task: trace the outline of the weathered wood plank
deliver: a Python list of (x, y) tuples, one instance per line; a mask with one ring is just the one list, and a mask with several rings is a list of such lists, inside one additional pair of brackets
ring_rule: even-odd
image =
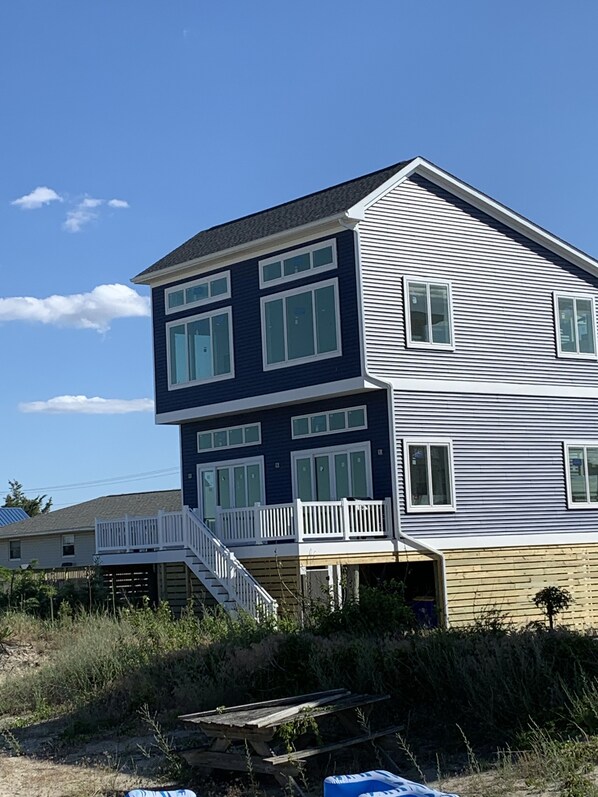
[(278, 766), (287, 762), (292, 762), (304, 760), (311, 757), (347, 747), (363, 743), (404, 730), (404, 725), (394, 725), (378, 731), (374, 731), (363, 735), (308, 749), (293, 752), (289, 754), (278, 755), (265, 758), (264, 761)]
[(289, 775), (298, 774), (298, 767), (287, 761), (278, 764), (274, 764), (257, 755), (248, 755), (240, 753), (220, 752), (208, 750), (189, 750), (181, 752), (181, 755), (190, 766), (221, 769), (244, 772), (248, 772), (250, 763), (253, 771), (262, 774), (278, 774), (282, 772)]

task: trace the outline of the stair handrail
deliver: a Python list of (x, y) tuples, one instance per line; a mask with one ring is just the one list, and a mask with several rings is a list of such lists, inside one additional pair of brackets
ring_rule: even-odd
[[(257, 615), (256, 619), (262, 619), (262, 616), (276, 618), (278, 610), (278, 603), (256, 580), (230, 549), (220, 540), (215, 535), (198, 514), (187, 506), (183, 506), (185, 521), (183, 531), (185, 545), (193, 554), (221, 580), (229, 595), (241, 608), (253, 615)], [(215, 556), (219, 556), (227, 562), (226, 575), (216, 572), (212, 563), (203, 556), (201, 551), (193, 544), (189, 530), (190, 523), (201, 534), (203, 539), (211, 548)], [(239, 578), (246, 587), (248, 592), (254, 595), (253, 606), (243, 596), (235, 583)]]

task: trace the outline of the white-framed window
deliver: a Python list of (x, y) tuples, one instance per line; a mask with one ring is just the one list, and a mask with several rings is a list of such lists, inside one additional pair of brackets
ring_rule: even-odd
[(21, 559), (21, 540), (17, 539), (18, 540), (9, 540), (9, 560), (13, 561)]
[(75, 538), (74, 534), (66, 534), (62, 536), (62, 557), (71, 557), (75, 555)]
[(404, 283), (406, 338), (407, 346), (413, 348), (428, 348), (454, 350), (454, 337), (451, 290), (451, 284), (443, 280), (422, 280), (405, 276)]
[(338, 446), (292, 452), (291, 458), (293, 477), (293, 497), (306, 501), (330, 501), (345, 498), (372, 499), (372, 483), (369, 441), (345, 446)]
[(598, 509), (598, 440), (592, 441), (568, 441), (564, 443), (565, 463), (568, 508), (575, 509), (589, 508)]
[(595, 300), (594, 296), (587, 294), (554, 293), (554, 305), (557, 347), (557, 356), (564, 358), (580, 358), (597, 359), (596, 334), (596, 323)]
[(171, 322), (166, 325), (169, 389), (174, 389), (190, 385), (230, 378), (234, 377), (232, 319), (231, 307)]
[(279, 284), (297, 279), (307, 275), (311, 272), (322, 272), (337, 268), (336, 240), (331, 239), (319, 243), (297, 249), (272, 257), (267, 258), (259, 261), (259, 276), (261, 288)]
[(404, 451), (406, 498), (407, 512), (442, 512), (456, 510), (452, 442), (448, 439), (434, 438), (404, 439)]
[(166, 289), (165, 294), (165, 312), (168, 314), (180, 311), (187, 308), (199, 306), (226, 299), (231, 297), (230, 284), (230, 271), (219, 273)]
[(264, 457), (257, 457), (197, 465), (199, 509), (204, 520), (213, 530), (215, 521), (217, 507), (225, 510), (252, 507), (256, 503), (265, 504), (264, 473)]
[(341, 351), (338, 287), (338, 281), (334, 279), (261, 298), (262, 336), (263, 362), (265, 370), (289, 366), (340, 355)]
[(300, 416), (291, 417), (292, 438), (295, 439), (362, 429), (367, 429), (367, 410), (365, 406), (354, 407), (334, 410)]
[(244, 425), (203, 431), (197, 434), (198, 453), (214, 450), (218, 450), (251, 445), (259, 445), (261, 442), (261, 424), (258, 423)]

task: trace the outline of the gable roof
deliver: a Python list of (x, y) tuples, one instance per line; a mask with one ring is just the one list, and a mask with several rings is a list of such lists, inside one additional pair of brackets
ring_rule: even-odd
[(0, 507), (0, 527), (2, 527), (28, 518), (29, 517), (23, 509), (19, 507)]
[(159, 510), (178, 511), (182, 509), (181, 490), (158, 491), (104, 496), (75, 505), (36, 516), (11, 525), (5, 529), (0, 529), (0, 537), (59, 533), (77, 531), (94, 531), (96, 518), (107, 519), (118, 518), (126, 516), (152, 516), (157, 514)]
[(349, 208), (367, 196), (407, 165), (411, 161), (403, 161), (376, 171), (256, 213), (212, 227), (200, 232), (136, 276), (135, 281), (174, 266), (274, 235), (281, 232), (293, 229), (342, 214)]
[(201, 232), (133, 278), (133, 282), (151, 284), (160, 279), (164, 280), (197, 265), (204, 260), (208, 262), (218, 254), (228, 257), (241, 251), (257, 241), (265, 242), (269, 237), (274, 250), (274, 239), (283, 233), (345, 218), (357, 222), (364, 218), (367, 208), (405, 180), (417, 173), (513, 229), (592, 274), (598, 277), (598, 261), (592, 257), (502, 204), (419, 156), (274, 207), (209, 229)]

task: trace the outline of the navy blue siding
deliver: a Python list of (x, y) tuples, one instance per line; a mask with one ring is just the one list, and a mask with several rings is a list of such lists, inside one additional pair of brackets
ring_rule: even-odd
[[(291, 452), (366, 441), (370, 441), (373, 490), (373, 499), (381, 499), (392, 496), (392, 469), (391, 465), (387, 397), (386, 390), (380, 390), (312, 402), (281, 407), (206, 421), (181, 424), (181, 434), (183, 499), (185, 504), (194, 507), (198, 505), (197, 484), (197, 464), (264, 456), (266, 500), (268, 504), (288, 503), (292, 500)], [(362, 405), (367, 407), (368, 429), (291, 440), (291, 417), (311, 413)], [(262, 440), (261, 445), (232, 448), (199, 454), (197, 450), (197, 433), (206, 430), (252, 423), (261, 422)]]
[[(164, 294), (166, 289), (186, 281), (178, 281), (152, 290), (154, 338), (156, 412), (160, 414), (270, 393), (360, 376), (359, 318), (355, 269), (354, 236), (351, 231), (345, 231), (325, 238), (336, 238), (338, 268), (321, 274), (312, 274), (277, 287), (259, 290), (258, 260), (264, 258), (253, 258), (210, 273), (230, 270), (232, 298), (178, 313), (165, 314)], [(263, 372), (260, 297), (332, 278), (338, 278), (341, 322), (342, 356)], [(235, 378), (227, 380), (168, 391), (168, 381), (165, 323), (186, 317), (232, 305)]]

